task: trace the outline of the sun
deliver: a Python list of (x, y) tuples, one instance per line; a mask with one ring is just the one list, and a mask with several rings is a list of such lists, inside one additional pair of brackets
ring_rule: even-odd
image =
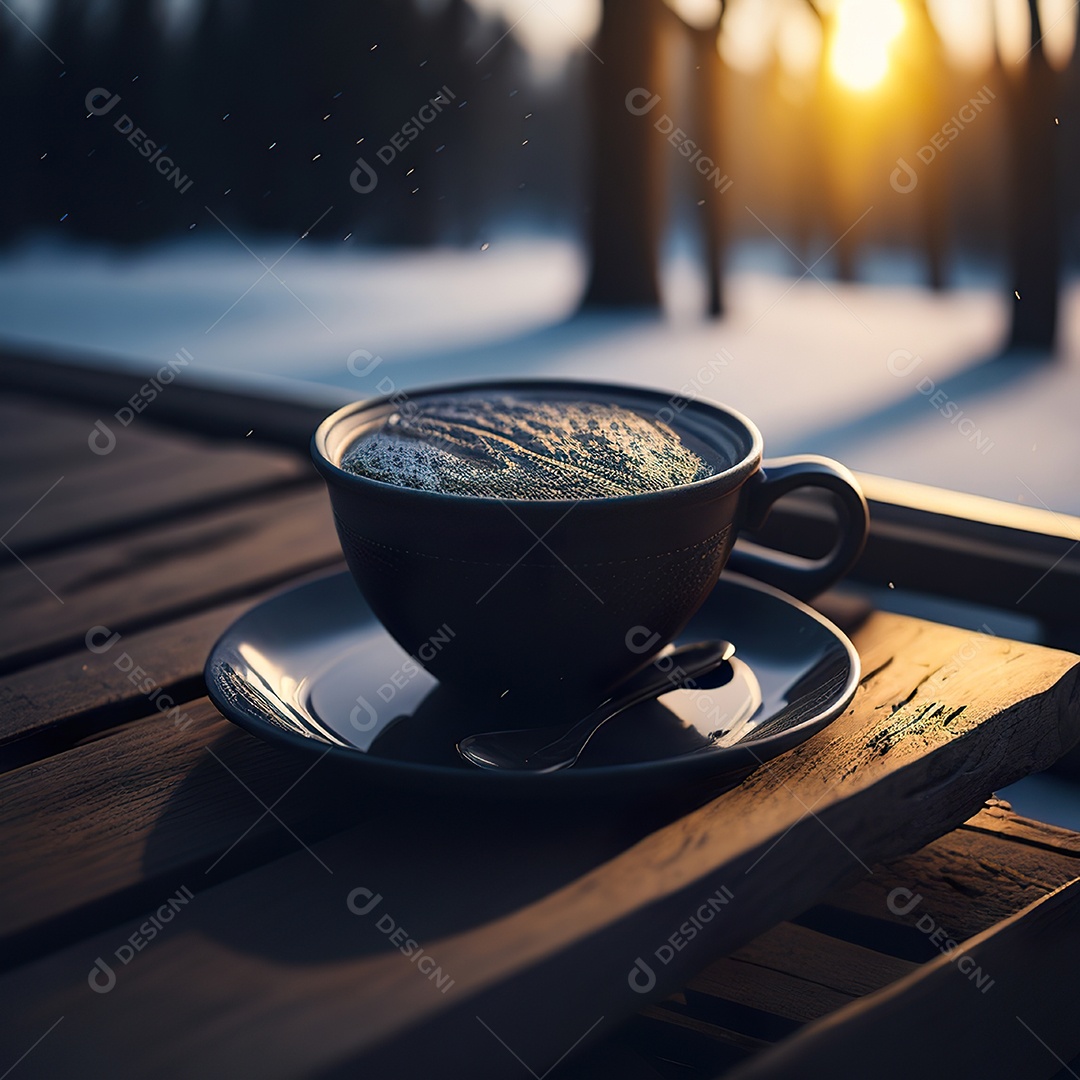
[(867, 92), (878, 86), (889, 72), (891, 46), (904, 29), (906, 16), (899, 0), (839, 0), (833, 14), (833, 29), (829, 55), (829, 66), (834, 77), (844, 86), (857, 92)]

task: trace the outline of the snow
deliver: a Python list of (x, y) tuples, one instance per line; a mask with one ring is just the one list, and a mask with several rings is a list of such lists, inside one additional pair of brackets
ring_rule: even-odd
[[(744, 251), (728, 284), (729, 315), (718, 323), (701, 319), (704, 287), (686, 256), (672, 258), (665, 269), (666, 315), (574, 315), (586, 272), (581, 252), (570, 241), (494, 238), (484, 250), (403, 252), (333, 250), (290, 238), (250, 240), (254, 255), (225, 235), (218, 241), (201, 237), (124, 256), (84, 246), (27, 245), (0, 258), (0, 340), (57, 348), (150, 373), (184, 348), (195, 358), (185, 371), (325, 401), (328, 410), (344, 401), (398, 388), (481, 377), (546, 375), (638, 383), (727, 403), (750, 415), (763, 431), (767, 454), (814, 452), (834, 455), (853, 468), (1080, 515), (1076, 463), (1080, 455), (1080, 287), (1068, 287), (1060, 355), (1054, 362), (991, 361), (1007, 325), (1006, 301), (993, 287), (964, 287), (937, 296), (875, 266), (870, 283), (848, 285), (782, 275), (784, 260)], [(1080, 809), (1075, 787), (1050, 777), (1031, 777), (1005, 792), (1019, 811), (1078, 828)], [(961, 433), (965, 416), (979, 434)]]
[[(582, 253), (571, 241), (494, 237), (486, 250), (362, 251), (282, 238), (245, 239), (253, 254), (223, 233), (120, 256), (87, 246), (27, 245), (0, 260), (0, 338), (75, 350), (151, 372), (183, 347), (196, 359), (188, 370), (234, 380), (269, 376), (284, 393), (323, 397), (328, 404), (398, 388), (481, 377), (549, 375), (645, 384), (727, 403), (750, 415), (763, 431), (767, 454), (828, 453), (857, 469), (1080, 514), (1080, 487), (1074, 482), (1080, 435), (1075, 420), (1080, 393), (1080, 288), (1069, 288), (1061, 357), (1053, 362), (989, 362), (1007, 327), (1006, 300), (992, 287), (966, 287), (935, 295), (913, 284), (849, 284), (783, 275), (750, 258), (728, 281), (729, 315), (716, 323), (701, 318), (701, 276), (687, 258), (676, 255), (665, 267), (666, 312), (661, 318), (622, 314), (573, 315), (586, 273)], [(909, 375), (899, 374), (915, 356), (921, 358)]]

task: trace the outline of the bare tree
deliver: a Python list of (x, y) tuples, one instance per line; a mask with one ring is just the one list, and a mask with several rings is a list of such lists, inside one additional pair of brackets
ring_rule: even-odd
[(604, 0), (602, 22), (595, 49), (600, 61), (592, 65), (591, 97), (592, 113), (592, 166), (589, 235), (592, 260), (591, 274), (584, 301), (585, 306), (658, 308), (660, 304), (658, 269), (662, 212), (662, 176), (657, 156), (658, 134), (652, 130), (651, 114), (639, 115), (627, 109), (627, 95), (638, 88), (654, 95), (661, 86), (663, 73), (659, 37), (661, 0)]
[[(718, 48), (718, 41), (727, 0), (721, 0), (715, 21), (703, 27), (693, 27), (690, 31), (695, 62), (695, 78), (696, 120), (700, 144), (706, 155), (716, 164), (723, 160), (723, 135), (721, 117), (724, 71)], [(723, 314), (723, 268), (724, 226), (722, 196), (707, 176), (702, 176), (700, 185), (703, 195), (701, 228), (703, 235), (707, 280), (708, 314), (714, 318)]]
[[(946, 287), (946, 269), (949, 241), (949, 197), (952, 162), (944, 157), (921, 177), (920, 210), (929, 284), (936, 292)], [(942, 88), (948, 62), (943, 43), (931, 16), (926, 0), (917, 0), (912, 9), (921, 53), (915, 92), (915, 107), (924, 131), (932, 131), (940, 121), (943, 110)]]
[(1018, 77), (1001, 81), (1008, 89), (1010, 162), (1009, 225), (1010, 297), (1012, 316), (1008, 348), (1052, 352), (1056, 337), (1061, 258), (1058, 177), (1058, 140), (1060, 129), (1057, 123), (1058, 78), (1046, 59), (1037, 0), (1028, 0), (1030, 15), (1030, 51)]

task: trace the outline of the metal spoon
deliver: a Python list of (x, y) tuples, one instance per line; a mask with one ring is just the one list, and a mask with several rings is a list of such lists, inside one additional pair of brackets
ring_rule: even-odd
[(465, 759), (482, 768), (549, 772), (572, 766), (595, 732), (610, 719), (633, 706), (671, 690), (692, 686), (694, 681), (716, 670), (734, 655), (735, 647), (726, 641), (716, 640), (686, 645), (660, 656), (644, 669), (619, 686), (614, 695), (568, 729), (563, 725), (483, 733), (467, 737), (458, 744), (458, 751)]

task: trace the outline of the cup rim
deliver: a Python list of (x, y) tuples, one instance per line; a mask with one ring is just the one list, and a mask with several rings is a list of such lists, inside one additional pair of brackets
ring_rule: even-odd
[[(579, 501), (600, 506), (625, 505), (632, 501), (656, 501), (682, 497), (688, 492), (706, 494), (715, 489), (722, 489), (724, 494), (736, 488), (759, 467), (763, 453), (763, 439), (756, 425), (742, 413), (729, 406), (641, 385), (597, 382), (581, 379), (535, 377), (531, 378), (493, 378), (423, 386), (404, 391), (409, 398), (497, 389), (579, 391), (587, 395), (643, 395), (661, 397), (669, 402), (677, 398), (700, 411), (716, 414), (728, 423), (741, 426), (749, 436), (750, 450), (727, 469), (698, 480), (658, 489), (615, 496), (592, 497)], [(416, 499), (422, 497), (437, 503), (491, 507), (510, 501), (516, 506), (554, 509), (575, 502), (570, 499), (522, 499), (504, 500), (494, 496), (466, 495), (402, 486), (343, 470), (328, 454), (327, 444), (331, 431), (341, 422), (358, 413), (393, 403), (393, 398), (402, 391), (396, 390), (391, 394), (361, 399), (338, 408), (320, 422), (311, 438), (310, 449), (315, 466), (324, 477), (359, 491), (377, 492), (386, 496)]]

